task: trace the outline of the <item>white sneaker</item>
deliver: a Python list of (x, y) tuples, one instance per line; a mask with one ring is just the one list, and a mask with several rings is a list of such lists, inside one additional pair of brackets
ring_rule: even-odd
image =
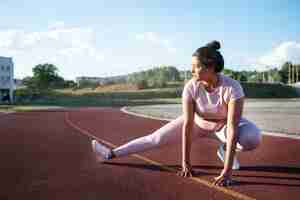
[[(224, 148), (225, 146), (223, 143), (221, 146), (220, 144), (219, 150), (218, 148), (217, 154), (220, 160), (224, 163), (225, 157), (225, 152)], [(240, 165), (236, 157), (236, 154), (234, 157), (232, 168), (234, 170), (238, 170), (240, 169)]]
[(94, 152), (96, 156), (96, 160), (99, 162), (103, 162), (107, 160), (109, 160), (113, 158), (113, 154), (111, 149), (101, 144), (95, 140), (92, 140), (91, 144), (92, 146), (93, 152)]

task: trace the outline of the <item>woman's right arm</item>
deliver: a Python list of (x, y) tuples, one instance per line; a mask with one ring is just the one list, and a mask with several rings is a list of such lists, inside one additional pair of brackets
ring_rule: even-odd
[(193, 101), (184, 101), (184, 99), (182, 103), (183, 109), (183, 113), (184, 121), (182, 129), (182, 170), (179, 175), (185, 177), (192, 176), (192, 172), (190, 160), (191, 144), (191, 136), (193, 127), (194, 119), (194, 105)]

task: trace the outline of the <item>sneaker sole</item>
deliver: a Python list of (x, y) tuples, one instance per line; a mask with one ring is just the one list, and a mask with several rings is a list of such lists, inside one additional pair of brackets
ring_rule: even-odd
[(96, 144), (99, 143), (95, 140), (92, 140), (92, 149), (95, 156), (96, 162), (104, 162), (105, 161), (104, 158), (101, 157), (97, 155), (98, 153), (96, 150)]

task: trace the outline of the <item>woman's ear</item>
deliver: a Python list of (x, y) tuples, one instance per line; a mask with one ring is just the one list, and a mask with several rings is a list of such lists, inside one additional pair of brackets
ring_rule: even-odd
[(215, 64), (210, 64), (207, 68), (208, 71), (215, 73), (216, 72), (216, 68)]

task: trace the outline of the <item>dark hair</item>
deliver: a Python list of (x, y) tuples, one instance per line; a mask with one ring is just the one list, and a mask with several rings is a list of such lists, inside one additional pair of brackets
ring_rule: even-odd
[(198, 48), (193, 54), (192, 56), (193, 56), (197, 57), (201, 64), (205, 66), (203, 67), (209, 67), (214, 66), (215, 68), (215, 72), (220, 72), (223, 70), (224, 66), (224, 61), (223, 57), (219, 51), (217, 50), (221, 48), (220, 42), (213, 40), (215, 41), (209, 42), (211, 43), (206, 44), (206, 46)]

